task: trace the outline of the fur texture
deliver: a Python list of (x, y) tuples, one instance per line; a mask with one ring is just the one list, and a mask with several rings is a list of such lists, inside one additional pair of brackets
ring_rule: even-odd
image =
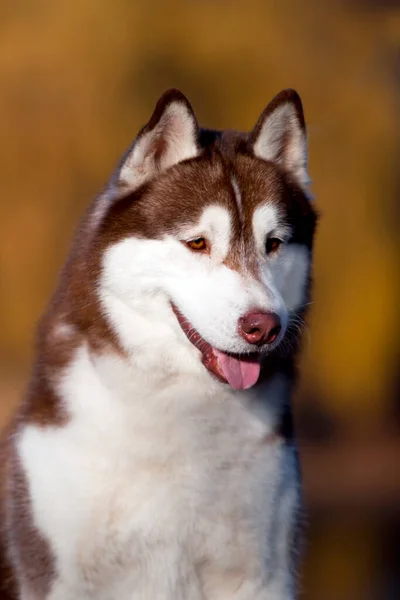
[[(1, 600), (293, 600), (296, 595), (295, 577), (299, 542), (300, 481), (290, 407), (299, 337), (309, 298), (311, 259), (316, 216), (307, 193), (306, 131), (300, 99), (294, 91), (281, 92), (269, 105), (250, 134), (200, 130), (190, 104), (180, 92), (172, 89), (160, 99), (152, 116), (122, 160), (105, 191), (89, 209), (80, 226), (55, 294), (39, 328), (35, 367), (25, 399), (3, 437), (0, 488), (0, 596)], [(281, 327), (270, 343), (254, 346), (240, 329), (241, 318), (253, 312), (274, 316)], [(251, 385), (227, 383), (232, 368), (252, 374)]]

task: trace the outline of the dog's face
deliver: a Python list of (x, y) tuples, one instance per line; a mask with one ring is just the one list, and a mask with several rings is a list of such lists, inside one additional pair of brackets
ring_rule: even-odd
[(133, 310), (142, 310), (151, 305), (153, 299), (162, 297), (174, 320), (200, 352), (198, 357), (213, 374), (237, 388), (249, 388), (258, 380), (260, 355), (273, 351), (283, 342), (292, 319), (302, 313), (307, 298), (315, 215), (307, 196), (306, 149), (305, 130), (300, 101), (294, 92), (284, 92), (269, 105), (250, 135), (226, 133), (199, 132), (192, 110), (186, 99), (175, 91), (161, 99), (150, 122), (142, 131), (118, 173), (117, 186), (120, 196), (114, 201), (101, 226), (101, 234), (106, 243), (103, 261), (102, 285), (107, 294), (114, 294)]

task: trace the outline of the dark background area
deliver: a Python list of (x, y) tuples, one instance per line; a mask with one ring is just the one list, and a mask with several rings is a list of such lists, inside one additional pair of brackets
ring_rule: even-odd
[(295, 87), (303, 99), (309, 131), (310, 171), (321, 219), (316, 246), (314, 298), (302, 358), (301, 382), (295, 402), (295, 414), (300, 445), (309, 525), (309, 544), (300, 581), (304, 600), (392, 600), (400, 598), (400, 412), (398, 276), (399, 170), (400, 7), (399, 2), (299, 0), (229, 2), (225, 0), (145, 1), (125, 0), (20, 0), (0, 3), (0, 158), (1, 164), (0, 251), (1, 269), (0, 424), (4, 423), (24, 390), (31, 362), (35, 324), (46, 303), (78, 219), (140, 127), (146, 122), (159, 95), (168, 87), (179, 87), (189, 97), (203, 126), (250, 129), (271, 97), (285, 87)]

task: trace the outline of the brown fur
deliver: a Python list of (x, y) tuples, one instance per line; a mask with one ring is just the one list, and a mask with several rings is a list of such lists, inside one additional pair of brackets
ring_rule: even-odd
[[(20, 574), (29, 579), (30, 589), (36, 593), (38, 598), (45, 598), (49, 591), (54, 574), (54, 559), (50, 546), (33, 524), (28, 486), (25, 475), (16, 452), (14, 442), (19, 433), (23, 420), (21, 411), (4, 432), (0, 446), (0, 600), (17, 600), (24, 579)], [(44, 412), (38, 412), (38, 422), (44, 425), (54, 423), (45, 419), (51, 412), (51, 408), (45, 407), (45, 400), (43, 399)], [(34, 418), (32, 412), (29, 417)]]
[(17, 598), (17, 587), (11, 561), (9, 555), (9, 543), (8, 518), (6, 504), (8, 496), (9, 468), (9, 448), (8, 437), (9, 431), (7, 430), (1, 443), (0, 448), (0, 600), (13, 600)]

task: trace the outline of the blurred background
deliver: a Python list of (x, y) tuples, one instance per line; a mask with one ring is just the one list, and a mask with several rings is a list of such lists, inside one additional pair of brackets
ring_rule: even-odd
[(2, 188), (0, 207), (1, 304), (0, 376), (0, 422), (2, 426), (24, 390), (32, 359), (32, 344), (36, 321), (44, 308), (67, 250), (71, 234), (86, 205), (101, 187), (123, 151), (149, 117), (159, 95), (168, 87), (179, 87), (188, 96), (203, 126), (250, 129), (272, 96), (285, 87), (295, 87), (303, 99), (309, 131), (310, 170), (321, 219), (316, 246), (314, 298), (302, 360), (301, 382), (295, 405), (309, 523), (308, 548), (300, 578), (303, 600), (392, 600), (400, 598), (400, 380), (397, 367), (399, 357), (398, 260), (399, 175), (400, 5), (396, 1), (250, 0), (239, 2), (220, 0), (151, 1), (119, 0), (3, 0), (0, 4), (0, 153)]

